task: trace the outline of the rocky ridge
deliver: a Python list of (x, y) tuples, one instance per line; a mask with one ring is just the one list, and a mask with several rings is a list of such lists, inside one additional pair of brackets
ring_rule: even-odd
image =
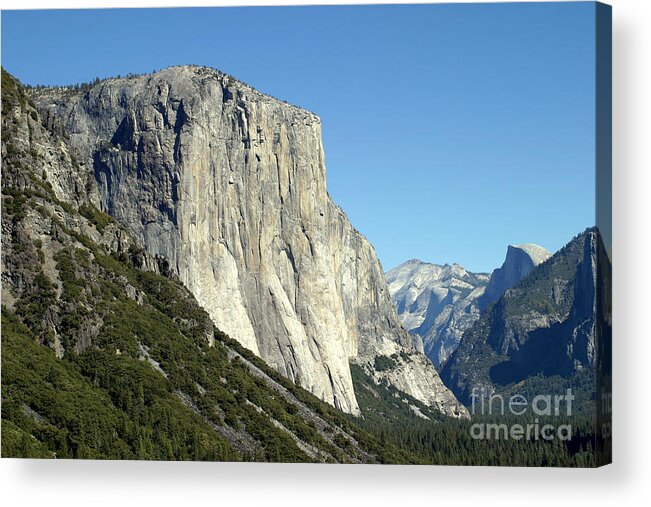
[(480, 311), (476, 301), (483, 293), (489, 278), (487, 274), (469, 272), (457, 264), (443, 266), (415, 260), (410, 260), (387, 272), (387, 282), (392, 299), (406, 329), (410, 332), (422, 338), (425, 353), (436, 366), (440, 367), (457, 347), (463, 333), (479, 316)]
[(543, 262), (551, 255), (546, 249), (534, 244), (508, 245), (506, 257), (501, 267), (494, 270), (490, 276), (484, 273), (471, 273), (458, 264), (440, 265), (423, 262), (416, 259), (408, 261), (387, 272), (387, 280), (392, 299), (405, 328), (422, 341), (424, 352), (437, 368), (441, 368), (449, 357), (456, 349), (464, 332), (479, 318), (482, 311), (501, 297), (503, 293), (525, 277), (534, 267)]

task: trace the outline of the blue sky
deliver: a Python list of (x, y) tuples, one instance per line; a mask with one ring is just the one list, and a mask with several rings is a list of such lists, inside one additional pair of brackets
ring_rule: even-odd
[(436, 263), (457, 262), (474, 271), (489, 271), (501, 264), (509, 243), (534, 242), (554, 251), (586, 227), (594, 225), (594, 4), (591, 2), (369, 6), (53, 11), (2, 11), (2, 65), (26, 84), (66, 84), (119, 74), (147, 72), (172, 65), (191, 63), (216, 67), (268, 93), (315, 112), (322, 117), (329, 193), (374, 245), (385, 270), (413, 257)]

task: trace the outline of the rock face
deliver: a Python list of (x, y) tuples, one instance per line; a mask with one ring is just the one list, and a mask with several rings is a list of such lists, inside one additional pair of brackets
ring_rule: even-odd
[[(97, 185), (96, 204), (132, 232), (151, 254), (168, 259), (171, 269), (197, 298), (219, 328), (284, 374), (334, 406), (351, 413), (358, 413), (348, 361), (370, 362), (375, 356), (415, 350), (410, 337), (401, 325), (391, 301), (384, 276), (372, 246), (352, 225), (327, 194), (320, 119), (315, 115), (265, 95), (215, 70), (197, 67), (175, 67), (151, 75), (107, 80), (86, 90), (52, 89), (36, 91), (33, 97), (46, 124), (61, 124), (69, 134), (69, 141), (84, 163), (92, 167)], [(441, 382), (432, 365), (420, 369), (402, 388), (416, 392), (431, 382)]]
[(376, 384), (387, 382), (393, 386), (425, 404), (449, 416), (457, 418), (468, 418), (468, 412), (441, 380), (439, 376), (434, 376), (429, 373), (433, 366), (426, 356), (421, 353), (409, 353), (402, 352), (388, 356), (379, 356), (380, 364), (378, 368), (378, 363), (365, 365), (365, 372), (372, 377)]
[(509, 245), (504, 263), (501, 267), (493, 271), (488, 284), (484, 293), (478, 302), (479, 306), (482, 310), (499, 299), (506, 290), (512, 287), (529, 273), (534, 267), (548, 259), (551, 255), (547, 250), (540, 246), (533, 244), (525, 244), (521, 245)]
[(544, 377), (559, 375), (567, 378), (574, 374), (594, 367), (595, 355), (595, 338), (596, 288), (600, 277), (597, 271), (597, 260), (603, 248), (596, 230), (590, 229), (575, 238), (545, 262), (532, 269), (529, 274), (505, 293), (464, 335), (459, 346), (442, 369), (441, 376), (459, 399), (468, 405), (472, 388), (489, 390), (517, 383), (537, 375)]
[(476, 274), (467, 271), (461, 266), (457, 264), (443, 266), (423, 262), (419, 260), (411, 260), (398, 266), (387, 273), (387, 281), (393, 302), (404, 325), (408, 331), (422, 338), (425, 353), (436, 366), (440, 367), (457, 347), (462, 335), (479, 317), (480, 311), (476, 301), (484, 292), (489, 276), (483, 273)]

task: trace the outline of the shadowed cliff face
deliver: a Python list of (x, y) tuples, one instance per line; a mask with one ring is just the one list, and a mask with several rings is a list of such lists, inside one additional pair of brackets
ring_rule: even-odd
[[(123, 79), (110, 79), (83, 92), (60, 89), (41, 90), (33, 96), (43, 117), (49, 122), (61, 122), (69, 134), (71, 145), (93, 169), (98, 188), (97, 205), (131, 230), (152, 254), (164, 256), (220, 329), (263, 358), (269, 364), (321, 398), (348, 412), (358, 413), (348, 360), (367, 362), (379, 355), (390, 355), (404, 350), (414, 352), (410, 337), (402, 327), (393, 308), (379, 262), (372, 247), (327, 195), (320, 120), (317, 116), (264, 95), (212, 69), (179, 66), (152, 75)], [(416, 380), (401, 390), (419, 392), (418, 378), (426, 384), (433, 382), (448, 394), (432, 366), (413, 361)]]

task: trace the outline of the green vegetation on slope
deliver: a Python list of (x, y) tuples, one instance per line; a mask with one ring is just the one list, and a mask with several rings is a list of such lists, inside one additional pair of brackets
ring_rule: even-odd
[(571, 281), (575, 276), (578, 264), (583, 261), (584, 253), (584, 244), (583, 237), (594, 229), (589, 229), (576, 236), (549, 259), (536, 267), (531, 273), (514, 286), (510, 292), (509, 297), (504, 298), (505, 306), (505, 311), (512, 315), (524, 315), (536, 311), (544, 315), (564, 315), (568, 309), (567, 301), (572, 301), (574, 296), (572, 292), (573, 284), (568, 284), (565, 293), (556, 297), (549, 297), (557, 289), (558, 281)]
[[(65, 246), (52, 255), (56, 263), (59, 284), (50, 282), (37, 261), (33, 266), (32, 288), (14, 303), (14, 312), (3, 310), (3, 419), (8, 429), (3, 439), (3, 456), (51, 455), (67, 457), (154, 459), (255, 460), (306, 462), (315, 460), (348, 462), (381, 460), (414, 461), (407, 454), (391, 454), (390, 446), (382, 446), (335, 410), (281, 376), (229, 338), (213, 330), (206, 314), (179, 283), (151, 272), (140, 271), (127, 264), (128, 254), (110, 255), (88, 238), (55, 223), (58, 240), (52, 244)], [(280, 385), (324, 422), (304, 417), (299, 406), (274, 390), (265, 376)], [(253, 443), (236, 449), (220, 434), (220, 428), (250, 438)], [(22, 244), (23, 251), (36, 251), (29, 259), (44, 259), (39, 242)], [(54, 326), (65, 353), (61, 360), (54, 355)], [(259, 376), (251, 373), (249, 362), (262, 372)], [(19, 321), (30, 322), (38, 336)], [(25, 435), (29, 436), (34, 449), (25, 446)], [(77, 240), (83, 241), (76, 248), (70, 245)], [(304, 446), (310, 446), (313, 452), (306, 454)], [(41, 205), (30, 201), (28, 207)], [(62, 288), (57, 298), (57, 284)], [(100, 328), (92, 333), (93, 324)]]
[(39, 344), (33, 334), (13, 316), (3, 309), (2, 320), (2, 419), (3, 425), (2, 456), (78, 458), (185, 460), (236, 460), (238, 456), (228, 443), (198, 416), (184, 406), (165, 384), (164, 379), (143, 362), (96, 350), (77, 357), (75, 362), (58, 360), (51, 350)]
[[(266, 365), (213, 328), (207, 316), (183, 286), (156, 273), (137, 270), (128, 263), (129, 254), (111, 255), (82, 234), (72, 231), (45, 212), (40, 218), (52, 220), (57, 239), (44, 254), (40, 242), (26, 242), (18, 249), (33, 261), (31, 285), (14, 304), (15, 316), (5, 309), (3, 316), (3, 417), (9, 430), (3, 439), (3, 456), (22, 455), (24, 435), (30, 435), (40, 448), (60, 457), (227, 460), (241, 459), (294, 462), (323, 461), (374, 461), (374, 453), (388, 452), (330, 407), (269, 369)], [(298, 406), (279, 395), (262, 376), (252, 375), (247, 361), (251, 361), (327, 421), (323, 426), (300, 415)], [(253, 443), (236, 449), (221, 434), (220, 427), (251, 439)], [(40, 261), (51, 255), (56, 264), (58, 283), (50, 282)], [(33, 217), (43, 205), (39, 198), (28, 199), (26, 215)], [(66, 353), (58, 360), (53, 351), (56, 338)], [(39, 334), (35, 334), (18, 320), (28, 323)]]
[[(589, 417), (581, 415), (573, 417), (538, 419), (533, 415), (513, 416), (490, 416), (474, 415), (472, 421), (444, 418), (422, 406), (416, 401), (386, 384), (376, 384), (359, 366), (352, 364), (351, 369), (357, 400), (364, 415), (363, 419), (352, 418), (361, 426), (379, 438), (381, 442), (390, 444), (419, 457), (420, 463), (444, 465), (470, 465), (595, 467), (594, 442), (594, 421)], [(534, 424), (538, 420), (540, 428), (547, 423), (555, 425), (572, 424), (572, 439), (568, 441), (555, 440), (547, 441), (540, 437), (520, 440), (508, 439), (476, 439), (471, 437), (471, 429), (474, 424), (505, 424), (509, 427), (514, 424), (525, 425)], [(410, 407), (416, 407), (421, 414), (430, 418), (425, 419)]]

